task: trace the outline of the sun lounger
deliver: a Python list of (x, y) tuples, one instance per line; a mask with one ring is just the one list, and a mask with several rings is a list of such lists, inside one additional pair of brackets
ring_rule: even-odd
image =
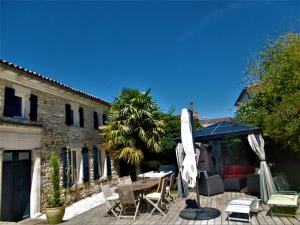
[(270, 197), (267, 203), (270, 207), (271, 216), (275, 215), (278, 216), (295, 216), (297, 210), (299, 205), (298, 200), (298, 196), (296, 192), (279, 192), (281, 193), (274, 194)]

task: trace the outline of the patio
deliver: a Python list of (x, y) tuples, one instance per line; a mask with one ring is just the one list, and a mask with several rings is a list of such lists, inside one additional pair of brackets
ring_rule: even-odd
[[(165, 217), (159, 214), (152, 215), (151, 217), (149, 213), (142, 213), (135, 221), (132, 219), (121, 219), (118, 221), (114, 216), (105, 216), (105, 210), (104, 205), (99, 206), (92, 209), (67, 221), (61, 223), (66, 225), (77, 224), (87, 224), (91, 225), (96, 224), (127, 224), (125, 225), (134, 224), (138, 225), (151, 224), (177, 224), (183, 225), (187, 224), (192, 225), (212, 224), (216, 225), (223, 224), (228, 224), (227, 215), (224, 211), (228, 201), (235, 198), (242, 198), (246, 197), (251, 198), (255, 197), (239, 192), (225, 192), (225, 193), (212, 196), (211, 197), (201, 196), (201, 206), (212, 207), (218, 208), (221, 212), (221, 216), (215, 219), (203, 221), (185, 220), (179, 217), (179, 213), (185, 206), (185, 199), (177, 199), (175, 204), (170, 207), (168, 212)], [(261, 224), (284, 225), (300, 225), (300, 210), (298, 209), (296, 217), (271, 217), (266, 215), (268, 209), (268, 205), (262, 205), (261, 211), (251, 217), (251, 223), (257, 225)], [(18, 224), (27, 224), (34, 225), (47, 224), (46, 221), (40, 220), (31, 220), (21, 222)], [(231, 221), (230, 224), (236, 225), (241, 224), (250, 224), (246, 222)], [(190, 193), (190, 198), (195, 198), (195, 193)]]

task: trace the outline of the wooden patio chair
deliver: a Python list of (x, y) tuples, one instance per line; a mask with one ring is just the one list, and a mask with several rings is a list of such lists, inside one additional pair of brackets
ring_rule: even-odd
[(130, 174), (129, 176), (126, 176), (119, 178), (118, 177), (119, 185), (128, 185), (132, 183), (132, 178), (131, 180)]
[(111, 188), (109, 184), (104, 184), (106, 185), (101, 184), (101, 189), (103, 193), (105, 201), (105, 209), (107, 213), (107, 214), (111, 213), (116, 217), (118, 217), (117, 212), (114, 210), (119, 207), (120, 202), (119, 201), (119, 195), (116, 193), (112, 193), (112, 192)]
[[(164, 211), (161, 209), (166, 208), (164, 204), (165, 200), (166, 193), (167, 179), (168, 178), (164, 178), (163, 180), (162, 178), (162, 182), (161, 191), (159, 192), (153, 192), (146, 195), (145, 198), (147, 202), (148, 203), (149, 203), (154, 207), (151, 212), (151, 216), (155, 210), (159, 211), (164, 217), (166, 215)], [(156, 203), (153, 202), (156, 201)]]
[(175, 173), (172, 173), (170, 177), (169, 184), (170, 185), (166, 187), (166, 199), (171, 205), (171, 203), (175, 203), (175, 199), (174, 198), (171, 194), (171, 190), (174, 184), (175, 178)]
[[(118, 221), (121, 218), (132, 218), (135, 220), (138, 213), (139, 213), (140, 200), (141, 199), (135, 196), (131, 185), (121, 185), (123, 186), (119, 186), (118, 192), (119, 194), (121, 209), (118, 217)], [(130, 207), (131, 209), (133, 205), (135, 209), (134, 215), (133, 216), (127, 215), (122, 215), (122, 213), (127, 212), (127, 211)]]

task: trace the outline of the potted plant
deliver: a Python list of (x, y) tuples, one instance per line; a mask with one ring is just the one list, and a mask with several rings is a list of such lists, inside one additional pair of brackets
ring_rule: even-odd
[(51, 172), (51, 177), (52, 189), (51, 196), (48, 200), (48, 204), (46, 208), (45, 209), (45, 213), (47, 218), (47, 222), (50, 224), (57, 224), (61, 222), (63, 218), (65, 211), (65, 207), (62, 200), (61, 201), (61, 196), (59, 184), (60, 183), (59, 166), (59, 161), (56, 153), (52, 151), (50, 160)]

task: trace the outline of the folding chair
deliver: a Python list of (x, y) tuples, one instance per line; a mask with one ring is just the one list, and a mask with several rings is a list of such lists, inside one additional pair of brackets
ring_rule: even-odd
[[(131, 185), (121, 185), (123, 186), (119, 186), (118, 192), (119, 192), (120, 201), (121, 209), (118, 217), (118, 221), (121, 218), (132, 218), (135, 220), (136, 217), (138, 212), (139, 212), (140, 200), (139, 198), (136, 198), (133, 192), (132, 187)], [(134, 216), (124, 215), (121, 214), (129, 208), (131, 208), (128, 206), (134, 206), (135, 210)]]
[(107, 216), (110, 212), (116, 217), (118, 217), (117, 212), (114, 210), (118, 207), (119, 207), (120, 202), (119, 201), (119, 195), (116, 193), (112, 193), (110, 185), (108, 184), (105, 185), (101, 184), (101, 189), (103, 193), (106, 204), (105, 209), (107, 213)]
[(175, 173), (172, 173), (170, 179), (169, 186), (166, 187), (166, 199), (171, 205), (171, 203), (175, 203), (175, 199), (174, 198), (171, 194), (171, 190), (173, 186), (175, 179)]
[[(159, 211), (161, 214), (165, 216), (166, 215), (164, 211), (160, 208), (163, 207), (165, 207), (164, 202), (166, 193), (167, 179), (167, 178), (163, 179), (162, 178), (162, 182), (161, 191), (159, 192), (154, 192), (150, 193), (145, 196), (146, 201), (151, 204), (154, 208), (152, 209), (151, 214), (152, 215), (155, 210)], [(156, 203), (152, 202), (155, 201), (156, 201)]]
[(118, 177), (119, 185), (127, 185), (132, 183), (132, 181), (130, 175), (128, 176), (126, 176), (119, 178)]

